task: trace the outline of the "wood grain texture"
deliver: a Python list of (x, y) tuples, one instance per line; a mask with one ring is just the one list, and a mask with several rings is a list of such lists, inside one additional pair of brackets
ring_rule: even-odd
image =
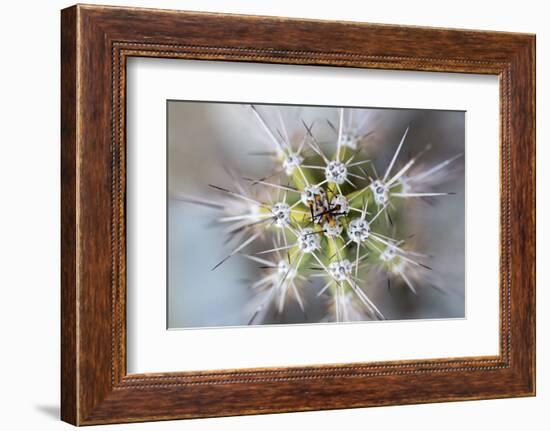
[[(534, 100), (535, 40), (534, 35), (321, 21), (92, 6), (76, 6), (62, 11), (62, 409), (62, 419), (76, 425), (230, 415), (314, 410), (535, 395), (535, 184)], [(501, 133), (501, 177), (500, 354), (495, 357), (442, 358), (430, 360), (258, 369), (127, 375), (125, 341), (126, 272), (125, 249), (126, 59), (131, 56), (372, 68), (494, 74), (500, 76)]]
[(76, 316), (77, 310), (76, 287), (76, 214), (77, 210), (76, 199), (76, 77), (77, 54), (76, 49), (76, 9), (72, 8), (62, 13), (61, 32), (61, 187), (61, 253), (62, 257), (61, 276), (61, 312), (62, 316), (61, 337), (61, 418), (72, 423), (77, 423), (77, 349), (77, 331)]

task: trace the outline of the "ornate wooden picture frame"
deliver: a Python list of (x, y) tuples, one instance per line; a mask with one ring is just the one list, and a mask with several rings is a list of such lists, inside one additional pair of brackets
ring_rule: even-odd
[[(62, 11), (61, 43), (62, 201), (62, 310), (61, 417), (66, 422), (81, 425), (406, 404), (535, 395), (535, 39), (534, 35), (340, 22), (78, 5)], [(500, 235), (500, 355), (494, 356), (274, 368), (144, 374), (126, 374), (126, 206), (126, 59), (137, 56), (166, 58), (302, 65), (323, 65), (375, 69), (450, 72), (498, 75), (500, 84), (500, 152), (501, 156)]]

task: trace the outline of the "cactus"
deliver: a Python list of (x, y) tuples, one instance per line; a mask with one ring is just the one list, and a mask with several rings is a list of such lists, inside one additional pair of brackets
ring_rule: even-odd
[[(326, 120), (334, 135), (332, 142), (322, 144), (316, 139), (315, 126), (296, 117), (293, 133), (289, 133), (280, 113), (278, 122), (271, 124), (264, 118), (259, 107), (247, 104), (252, 122), (256, 122), (272, 145), (272, 150), (261, 155), (273, 158), (274, 169), (260, 178), (243, 178), (235, 173), (230, 184), (210, 184), (220, 198), (215, 201), (208, 201), (198, 197), (183, 197), (186, 201), (212, 207), (222, 213), (215, 222), (225, 226), (230, 247), (226, 256), (211, 269), (215, 270), (230, 258), (238, 256), (260, 265), (263, 274), (251, 286), (261, 297), (248, 319), (249, 324), (259, 324), (270, 308), (282, 312), (288, 301), (295, 301), (305, 314), (308, 306), (303, 299), (302, 291), (312, 279), (321, 279), (316, 298), (326, 304), (328, 321), (382, 320), (385, 316), (371, 298), (370, 292), (380, 287), (371, 275), (383, 271), (389, 287), (392, 283), (402, 283), (416, 295), (433, 269), (426, 264), (428, 255), (412, 248), (409, 238), (403, 238), (402, 224), (407, 224), (407, 201), (437, 199), (454, 193), (437, 191), (437, 186), (446, 180), (449, 167), (461, 154), (431, 166), (422, 166), (417, 162), (430, 147), (403, 161), (403, 153), (410, 127), (404, 129), (400, 141), (391, 144), (393, 157), (379, 176), (365, 144), (376, 131), (368, 130), (368, 110), (337, 108), (337, 125)], [(271, 246), (254, 254), (248, 250), (259, 238)]]

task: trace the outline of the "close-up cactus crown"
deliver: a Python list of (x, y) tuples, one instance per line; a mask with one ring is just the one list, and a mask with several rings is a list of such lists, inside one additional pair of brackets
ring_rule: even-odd
[[(369, 141), (376, 131), (369, 127), (369, 110), (350, 108), (336, 108), (338, 122), (322, 119), (332, 132), (332, 139), (321, 143), (316, 136), (317, 122), (308, 122), (297, 116), (290, 127), (281, 114), (279, 107), (269, 107), (274, 113), (269, 121), (263, 111), (266, 107), (247, 105), (251, 119), (255, 122), (271, 145), (270, 150), (251, 153), (251, 157), (271, 158), (273, 169), (260, 178), (247, 178), (236, 172), (229, 172), (230, 181), (223, 184), (209, 184), (216, 194), (215, 200), (196, 196), (180, 196), (181, 200), (210, 207), (217, 212), (215, 223), (225, 227), (228, 254), (211, 269), (216, 269), (230, 258), (246, 259), (257, 264), (261, 276), (249, 282), (257, 297), (248, 319), (248, 324), (261, 324), (269, 309), (281, 313), (290, 301), (295, 301), (306, 316), (309, 306), (303, 298), (303, 289), (316, 287), (315, 298), (325, 305), (327, 321), (384, 320), (384, 313), (370, 297), (373, 290), (403, 284), (413, 295), (425, 288), (434, 288), (444, 293), (444, 289), (431, 283), (428, 251), (414, 249), (411, 235), (402, 226), (407, 224), (407, 203), (421, 199), (429, 203), (454, 193), (439, 190), (437, 186), (445, 182), (447, 169), (462, 153), (427, 166), (417, 163), (430, 147), (408, 157), (404, 157), (408, 133), (414, 125), (410, 124), (402, 130), (400, 141), (383, 143), (391, 148), (391, 158), (379, 173), (369, 151)], [(256, 240), (270, 245), (259, 251), (249, 251)]]

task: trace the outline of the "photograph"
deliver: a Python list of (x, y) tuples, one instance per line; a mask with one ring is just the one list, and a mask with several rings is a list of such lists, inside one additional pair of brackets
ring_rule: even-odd
[(368, 107), (288, 105), (167, 100), (167, 328), (174, 329), (279, 324), (304, 324), (465, 318), (465, 111)]
[(1, 31), (5, 47), (2, 94), (1, 241), (2, 401), (1, 430), (61, 431), (97, 425), (92, 431), (269, 431), (300, 430), (465, 431), (487, 425), (499, 431), (540, 430), (550, 423), (550, 304), (550, 270), (550, 222), (550, 200), (550, 144), (550, 32), (546, 3), (466, 0), (443, 8), (441, 1), (339, 2), (203, 0), (107, 0), (101, 4), (35, 0), (3, 3)]

